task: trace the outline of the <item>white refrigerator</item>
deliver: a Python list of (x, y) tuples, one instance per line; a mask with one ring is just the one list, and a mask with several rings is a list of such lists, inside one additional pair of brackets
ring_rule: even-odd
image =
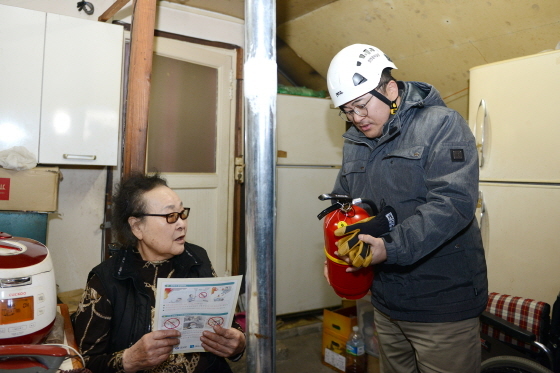
[(480, 196), (477, 214), (482, 231), (488, 268), (489, 291), (502, 293), (545, 301), (552, 305), (560, 289), (560, 138), (560, 51), (552, 51), (470, 68), (469, 124), (476, 138), (479, 155), (480, 175)]
[(277, 101), (277, 202), (276, 249), (276, 313), (279, 315), (302, 312), (340, 305), (341, 300), (327, 283), (323, 276), (323, 264), (325, 260), (322, 221), (317, 220), (317, 215), (331, 204), (317, 199), (320, 194), (331, 192), (342, 161), (342, 135), (345, 131), (345, 123), (338, 115), (338, 109), (331, 108), (331, 103), (329, 99), (279, 94)]

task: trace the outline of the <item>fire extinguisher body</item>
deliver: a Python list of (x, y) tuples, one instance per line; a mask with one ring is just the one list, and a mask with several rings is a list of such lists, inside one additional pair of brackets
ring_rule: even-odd
[(324, 230), (325, 250), (325, 254), (327, 258), (327, 269), (330, 283), (337, 295), (343, 298), (350, 299), (359, 299), (366, 295), (370, 288), (374, 277), (373, 266), (366, 267), (354, 272), (345, 272), (349, 265), (343, 261), (334, 253), (337, 249), (336, 243), (341, 237), (334, 236), (334, 231), (343, 226), (353, 224), (370, 216), (365, 210), (356, 205), (352, 205), (348, 210), (338, 209), (331, 212), (325, 217), (323, 226)]

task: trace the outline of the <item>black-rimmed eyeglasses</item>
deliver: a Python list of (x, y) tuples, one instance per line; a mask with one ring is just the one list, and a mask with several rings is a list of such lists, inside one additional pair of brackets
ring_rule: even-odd
[(180, 217), (182, 220), (186, 220), (189, 216), (190, 208), (185, 208), (180, 212), (174, 212), (167, 214), (146, 214), (140, 213), (132, 215), (136, 217), (149, 216), (156, 216), (165, 217), (167, 222), (167, 223), (171, 224), (175, 223)]

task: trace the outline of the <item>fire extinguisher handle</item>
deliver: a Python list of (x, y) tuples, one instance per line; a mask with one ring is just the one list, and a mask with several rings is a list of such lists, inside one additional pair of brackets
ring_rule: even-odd
[(333, 193), (329, 194), (322, 194), (318, 197), (320, 201), (331, 200), (335, 200), (342, 203), (347, 202), (351, 202), (352, 200), (353, 199), (349, 196), (340, 194)]
[(335, 203), (325, 209), (318, 214), (317, 217), (319, 220), (323, 219), (326, 215), (335, 210), (339, 209), (341, 206), (341, 204), (339, 203)]

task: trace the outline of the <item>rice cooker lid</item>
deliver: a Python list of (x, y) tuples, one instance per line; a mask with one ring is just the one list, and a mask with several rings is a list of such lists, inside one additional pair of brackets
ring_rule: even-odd
[(0, 232), (0, 270), (5, 269), (23, 268), (32, 266), (43, 262), (48, 255), (48, 251), (45, 245), (37, 241), (28, 238), (18, 237), (14, 237), (6, 233)]

